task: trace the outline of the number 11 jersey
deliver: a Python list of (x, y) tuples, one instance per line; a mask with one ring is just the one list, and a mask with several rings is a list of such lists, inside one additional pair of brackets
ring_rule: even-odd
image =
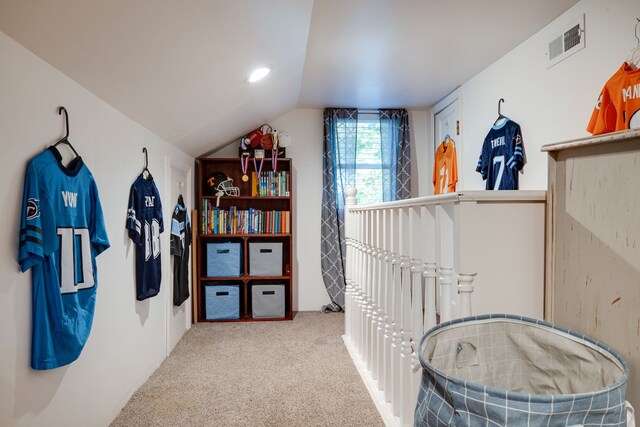
[(132, 185), (130, 191), (126, 226), (130, 238), (136, 245), (136, 298), (141, 301), (154, 296), (158, 294), (160, 289), (161, 273), (160, 234), (164, 231), (162, 209), (159, 193), (153, 179), (146, 180), (141, 173)]
[(32, 159), (27, 166), (25, 177), (21, 219), (18, 261), (23, 272), (32, 268), (32, 330), (31, 367), (38, 370), (52, 369), (69, 364), (78, 358), (88, 338), (93, 320), (98, 282), (96, 259), (109, 245), (97, 188), (94, 178), (79, 156), (65, 167), (59, 152), (52, 147)]

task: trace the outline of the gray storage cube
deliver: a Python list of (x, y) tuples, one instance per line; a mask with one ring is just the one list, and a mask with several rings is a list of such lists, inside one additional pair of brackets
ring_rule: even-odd
[(249, 242), (249, 276), (282, 276), (282, 265), (283, 263), (282, 254), (283, 242)]
[(269, 284), (267, 285), (254, 285), (251, 287), (252, 291), (252, 318), (285, 318), (285, 296), (284, 294), (285, 284)]
[(204, 289), (205, 297), (205, 319), (210, 320), (237, 319), (240, 317), (240, 296), (239, 285), (234, 284), (228, 285), (205, 285)]
[(207, 277), (239, 277), (242, 273), (242, 254), (241, 243), (237, 242), (223, 242), (219, 243), (206, 243), (206, 259)]

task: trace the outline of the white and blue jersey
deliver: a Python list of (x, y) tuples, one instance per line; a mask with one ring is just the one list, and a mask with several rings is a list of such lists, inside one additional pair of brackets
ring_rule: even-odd
[(518, 190), (518, 171), (522, 170), (526, 162), (526, 157), (520, 127), (518, 124), (506, 118), (501, 124), (493, 125), (491, 129), (485, 138), (480, 157), (477, 164), (476, 171), (481, 173), (483, 180), (486, 180), (486, 190)]
[(137, 299), (141, 301), (159, 294), (161, 277), (160, 234), (164, 231), (162, 209), (159, 193), (153, 179), (146, 180), (141, 173), (133, 183), (130, 190), (126, 227), (130, 238), (136, 245), (136, 281)]
[(31, 365), (33, 369), (44, 370), (67, 365), (78, 358), (89, 336), (94, 314), (97, 284), (96, 256), (108, 248), (109, 244), (97, 188), (94, 178), (79, 156), (65, 167), (58, 151), (52, 147), (32, 159), (28, 164), (25, 176), (19, 243), (18, 261), (23, 272), (32, 268), (32, 334)]

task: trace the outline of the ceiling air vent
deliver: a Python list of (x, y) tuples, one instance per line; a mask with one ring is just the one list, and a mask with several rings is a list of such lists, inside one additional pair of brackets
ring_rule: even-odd
[(548, 56), (547, 68), (549, 68), (570, 56), (585, 47), (584, 13), (577, 18), (564, 27), (562, 31), (548, 43), (548, 47), (547, 58)]

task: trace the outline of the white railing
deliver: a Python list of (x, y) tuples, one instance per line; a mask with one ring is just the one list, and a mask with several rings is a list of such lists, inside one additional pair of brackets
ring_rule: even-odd
[(454, 227), (451, 206), (460, 200), (457, 194), (416, 199), (357, 208), (355, 204), (356, 189), (347, 189), (347, 208), (345, 222), (347, 257), (345, 308), (345, 341), (368, 374), (371, 391), (379, 394), (385, 408), (378, 408), (389, 413), (385, 422), (395, 425), (411, 425), (420, 382), (421, 369), (416, 348), (421, 335), (436, 323), (471, 314), (471, 296), (474, 272), (454, 272)]
[[(471, 191), (424, 197), (359, 207), (355, 202), (356, 189), (346, 190), (345, 234), (346, 242), (345, 343), (387, 425), (413, 425), (413, 415), (419, 388), (421, 369), (416, 348), (421, 336), (437, 323), (472, 314), (472, 292), (474, 296), (474, 314), (509, 313), (541, 318), (543, 298), (542, 288), (544, 269), (544, 191)], [(479, 285), (474, 293), (474, 279)], [(520, 245), (514, 247), (515, 237)]]

